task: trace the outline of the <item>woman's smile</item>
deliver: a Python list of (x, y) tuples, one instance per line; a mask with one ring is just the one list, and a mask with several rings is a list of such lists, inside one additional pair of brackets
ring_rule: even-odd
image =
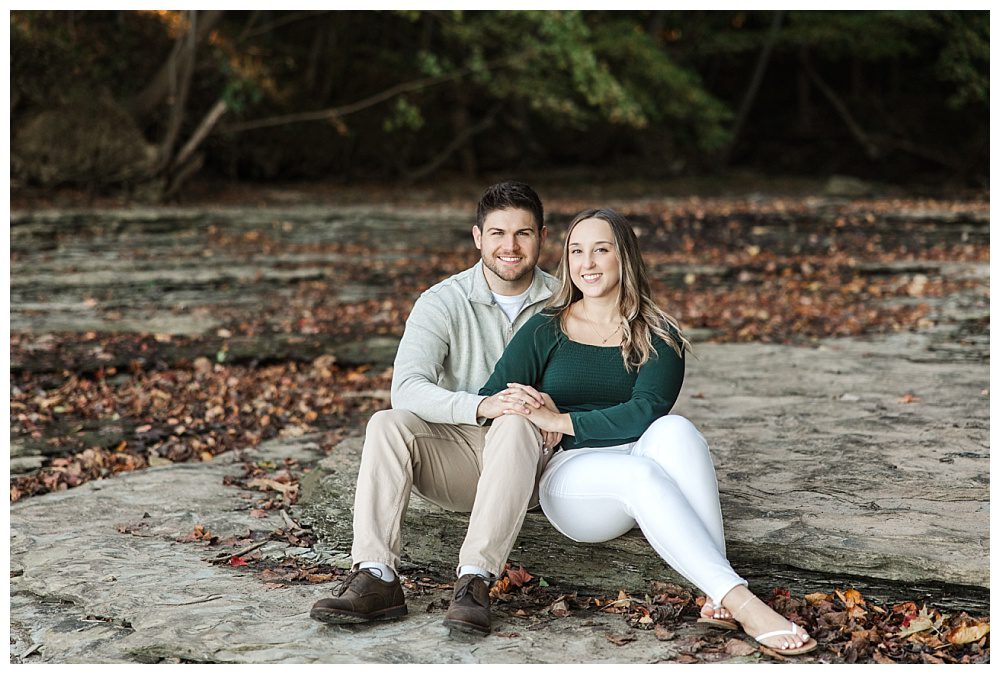
[(579, 222), (572, 230), (567, 252), (569, 268), (575, 285), (588, 297), (603, 297), (617, 292), (621, 277), (620, 262), (610, 224), (603, 219), (589, 218)]

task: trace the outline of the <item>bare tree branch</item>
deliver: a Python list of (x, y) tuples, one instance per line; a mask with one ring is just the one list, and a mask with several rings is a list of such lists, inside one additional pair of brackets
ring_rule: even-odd
[(878, 146), (864, 130), (851, 114), (846, 105), (836, 94), (833, 90), (819, 75), (808, 61), (804, 61), (803, 65), (811, 80), (824, 96), (829, 100), (856, 140), (861, 144), (869, 158), (876, 159), (882, 154)]
[(198, 127), (184, 146), (178, 153), (174, 163), (176, 167), (186, 162), (191, 155), (209, 134), (221, 117), (228, 110), (228, 105), (223, 99), (219, 99), (202, 120)]
[[(449, 74), (423, 78), (401, 83), (368, 97), (350, 104), (314, 111), (282, 115), (239, 123), (223, 127), (218, 132), (226, 134), (238, 133), (254, 129), (265, 128), (301, 122), (333, 120), (378, 104), (401, 94), (424, 89), (459, 79), (472, 72), (472, 68), (464, 68)], [(515, 56), (490, 62), (486, 67), (489, 69), (510, 63), (521, 57)]]
[(309, 112), (299, 113), (294, 113), (256, 120), (231, 125), (221, 129), (222, 133), (236, 133), (254, 129), (271, 127), (300, 122), (332, 120), (375, 105), (390, 99), (400, 94), (423, 89), (456, 79), (459, 74), (445, 76), (424, 78), (396, 85), (379, 93), (351, 104)]
[(437, 169), (451, 156), (471, 140), (475, 136), (493, 126), (496, 117), (502, 106), (496, 105), (485, 118), (475, 125), (469, 127), (462, 133), (451, 141), (438, 155), (425, 165), (405, 176), (403, 182), (408, 184), (417, 181)]
[(286, 16), (251, 30), (249, 26), (243, 31), (237, 39), (236, 43), (242, 42), (246, 39), (269, 32), (279, 27), (299, 21), (312, 18), (316, 16), (328, 13), (331, 10), (317, 10), (315, 11), (306, 11)]

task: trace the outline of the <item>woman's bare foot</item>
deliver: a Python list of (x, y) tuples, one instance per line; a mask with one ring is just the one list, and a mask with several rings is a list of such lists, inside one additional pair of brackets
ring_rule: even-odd
[(745, 632), (755, 638), (773, 632), (785, 632), (759, 641), (764, 645), (777, 651), (782, 651), (798, 649), (815, 643), (804, 629), (783, 617), (758, 598), (744, 586), (740, 585), (733, 589), (723, 598), (722, 603), (742, 626)]

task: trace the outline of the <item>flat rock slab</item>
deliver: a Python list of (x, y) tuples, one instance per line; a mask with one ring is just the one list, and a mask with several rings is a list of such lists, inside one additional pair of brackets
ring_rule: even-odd
[[(652, 633), (631, 630), (620, 615), (587, 612), (557, 619), (550, 616), (527, 618), (496, 610), (493, 636), (471, 642), (452, 638), (441, 623), (450, 593), (445, 587), (407, 593), (409, 617), (390, 623), (344, 627), (324, 625), (309, 618), (311, 603), (329, 594), (332, 584), (270, 588), (245, 569), (206, 562), (220, 550), (203, 544), (177, 541), (199, 524), (220, 538), (278, 527), (273, 521), (250, 518), (246, 492), (222, 484), (224, 475), (241, 473), (235, 456), (225, 454), (208, 463), (180, 464), (131, 473), (11, 505), (11, 662), (81, 663), (186, 662), (211, 663), (461, 663), (656, 662), (676, 657), (699, 631), (690, 620), (676, 630), (674, 642), (659, 642)], [(305, 463), (318, 461), (324, 450), (309, 440), (271, 442), (243, 455), (242, 460), (275, 460), (291, 457)], [(309, 555), (309, 550), (289, 549), (286, 543), (273, 542), (260, 549), (263, 556), (279, 559), (293, 553)], [(758, 659), (760, 654), (727, 659), (731, 662)], [(622, 638), (623, 646), (612, 645), (608, 637)]]
[[(871, 341), (829, 340), (819, 349), (753, 345), (703, 345), (692, 362), (676, 412), (691, 418), (709, 438), (717, 464), (731, 558), (763, 590), (767, 583), (794, 586), (794, 575), (834, 582), (895, 582), (897, 599), (926, 583), (959, 585), (965, 599), (977, 592), (982, 606), (988, 582), (988, 373), (985, 364), (927, 358), (928, 337), (909, 334)], [(541, 624), (498, 609), (495, 635), (474, 644), (452, 640), (441, 625), (447, 590), (407, 593), (412, 614), (404, 621), (376, 627), (342, 628), (310, 621), (307, 609), (330, 585), (301, 585), (270, 589), (247, 570), (207, 562), (217, 549), (177, 541), (199, 524), (221, 538), (277, 529), (280, 522), (250, 518), (247, 492), (221, 484), (225, 475), (242, 473), (235, 456), (222, 456), (211, 462), (153, 468), (22, 501), (10, 506), (12, 660), (66, 662), (656, 662), (677, 656), (679, 647), (645, 632), (624, 646), (612, 646), (607, 636), (629, 631), (621, 617), (589, 612)], [(580, 546), (557, 535), (540, 514), (532, 514), (512, 556), (565, 591), (645, 589), (649, 579), (673, 578), (636, 532), (605, 545)], [(361, 439), (344, 442), (329, 455), (309, 438), (275, 440), (245, 453), (241, 460), (297, 458), (303, 466), (323, 462), (303, 479), (303, 504), (292, 515), (314, 523), (321, 539), (315, 550), (293, 549), (275, 540), (259, 551), (275, 560), (294, 554), (315, 561), (346, 564), (350, 541), (350, 510)], [(404, 534), (407, 573), (417, 565), (449, 577), (466, 520), (414, 500)], [(677, 638), (697, 628), (685, 623)]]
[[(929, 358), (929, 336), (909, 333), (871, 340), (827, 340), (818, 348), (757, 345), (701, 345), (689, 363), (685, 387), (673, 412), (690, 418), (708, 438), (717, 466), (730, 560), (738, 571), (767, 583), (795, 586), (795, 577), (848, 579), (913, 588), (926, 584), (965, 586), (966, 592), (984, 597), (989, 589), (989, 376), (986, 364)], [(594, 589), (639, 588), (651, 579), (677, 579), (637, 532), (601, 545), (576, 544), (557, 533), (540, 514), (529, 514), (512, 556), (537, 574)], [(350, 508), (361, 443), (355, 438), (336, 449), (304, 485), (305, 516), (321, 531), (320, 544), (336, 550), (350, 550)], [(453, 568), (467, 518), (446, 513), (414, 497), (404, 532), (404, 558), (446, 571)]]

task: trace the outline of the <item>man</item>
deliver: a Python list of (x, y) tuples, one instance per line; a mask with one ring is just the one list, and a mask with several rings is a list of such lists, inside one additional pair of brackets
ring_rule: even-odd
[(407, 321), (394, 364), (390, 409), (374, 414), (367, 427), (355, 498), (352, 555), (354, 566), (334, 597), (317, 601), (309, 615), (326, 623), (361, 622), (402, 617), (407, 611), (396, 569), (399, 563), (401, 525), (412, 490), (445, 509), (471, 513), (467, 533), (459, 556), (454, 597), (443, 623), (452, 629), (483, 634), (490, 632), (489, 584), (500, 575), (528, 508), (537, 504), (537, 481), (561, 434), (543, 434), (522, 416), (503, 414), (509, 406), (529, 403), (540, 407), (542, 400), (516, 401), (502, 392), (487, 398), (477, 393), (517, 329), (542, 308), (559, 282), (535, 266), (546, 237), (541, 199), (526, 183), (502, 182), (487, 189), (480, 200), (472, 236), (482, 258), (476, 265), (430, 288), (418, 298)]

